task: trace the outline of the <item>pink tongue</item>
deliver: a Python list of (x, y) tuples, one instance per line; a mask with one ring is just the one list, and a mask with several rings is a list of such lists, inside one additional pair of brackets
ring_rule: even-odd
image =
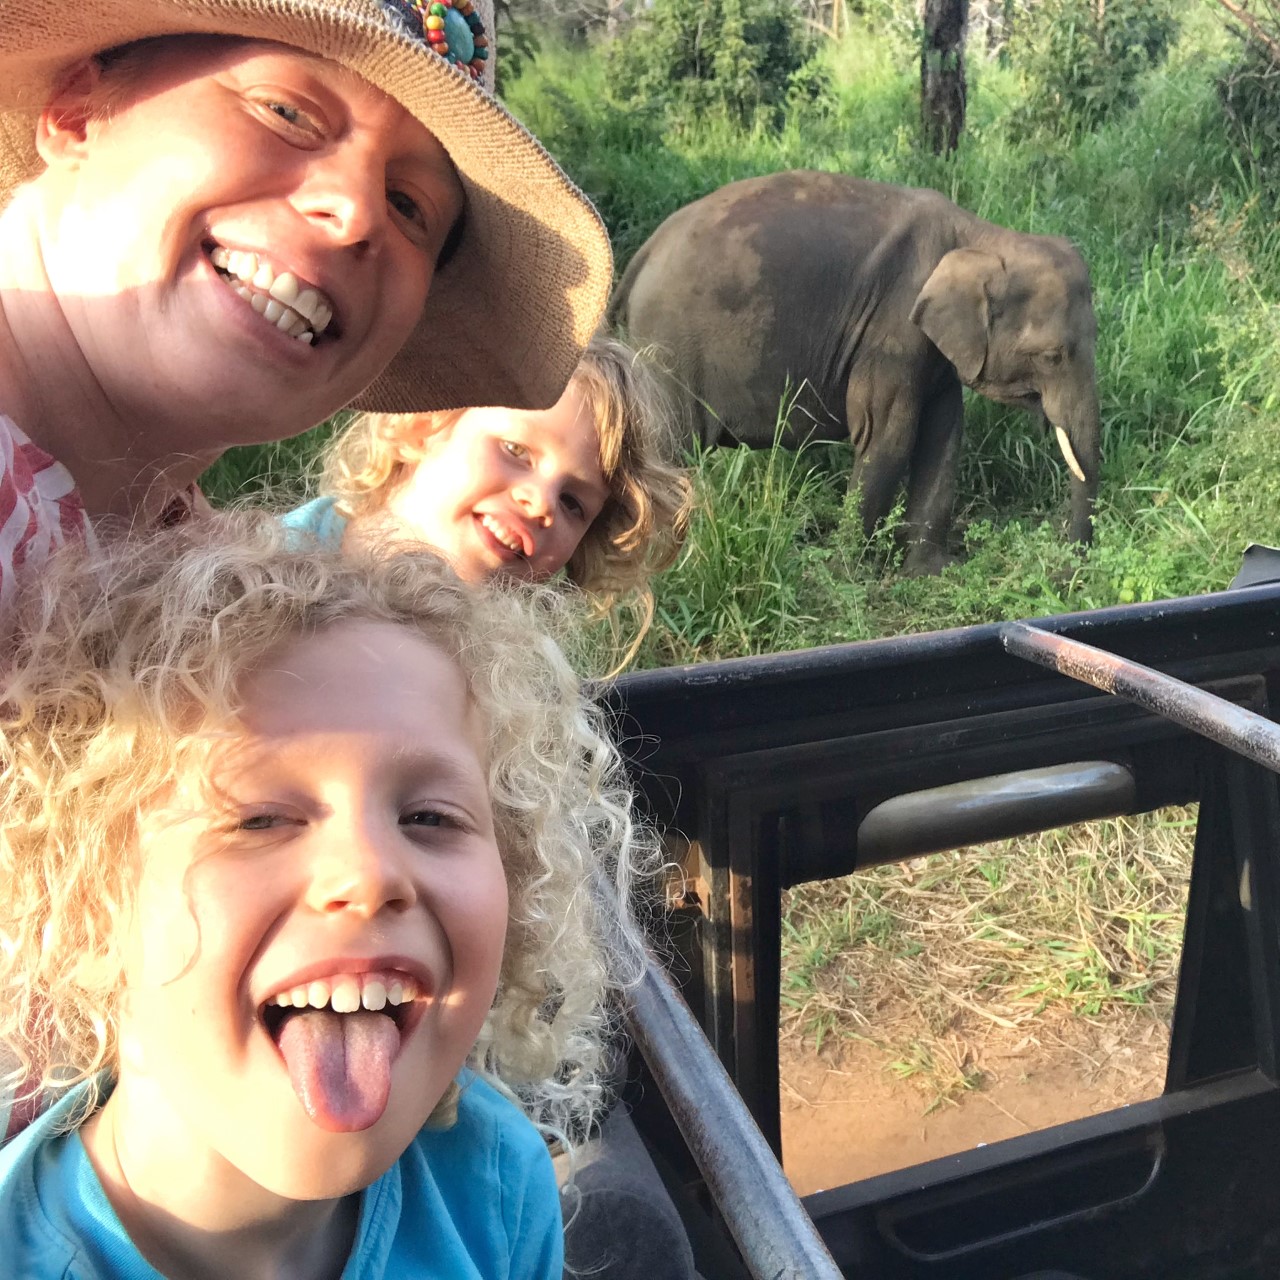
[(399, 1031), (391, 1018), (381, 1013), (366, 1011), (346, 1014), (314, 1009), (296, 1013), (285, 1020), (277, 1040), (296, 1093), (306, 1112), (318, 1126), (329, 1131), (352, 1132), (367, 1129), (381, 1117), (389, 1098), (391, 1067), (400, 1045)]

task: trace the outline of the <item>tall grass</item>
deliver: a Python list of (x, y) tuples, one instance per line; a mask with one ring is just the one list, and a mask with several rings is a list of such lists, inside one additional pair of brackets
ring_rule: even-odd
[[(915, 59), (902, 33), (857, 28), (825, 51), (831, 89), (792, 111), (781, 128), (711, 116), (674, 124), (612, 98), (603, 54), (592, 46), (546, 47), (509, 89), (507, 101), (596, 200), (611, 230), (620, 268), (668, 213), (731, 180), (792, 167), (813, 167), (935, 188), (981, 215), (1014, 228), (1072, 236), (1091, 266), (1099, 328), (1098, 371), (1104, 418), (1104, 459), (1094, 548), (1083, 556), (1064, 545), (1068, 476), (1048, 436), (1027, 416), (970, 395), (952, 549), (959, 563), (934, 580), (902, 579), (891, 527), (868, 545), (846, 500), (848, 449), (799, 454), (712, 453), (694, 460), (704, 504), (685, 556), (659, 585), (659, 621), (639, 660), (647, 664), (686, 661), (1209, 590), (1226, 585), (1246, 541), (1280, 540), (1280, 311), (1280, 233), (1269, 225), (1258, 181), (1228, 146), (1214, 80), (1228, 52), (1220, 26), (1203, 7), (1189, 11), (1168, 62), (1144, 78), (1138, 105), (1095, 132), (1059, 139), (1026, 134), (1016, 123), (1024, 92), (1016, 69), (972, 59), (968, 129), (953, 157), (935, 157), (917, 144)], [(270, 474), (276, 484), (297, 477), (315, 437), (266, 450), (229, 454), (212, 478), (215, 497), (225, 497)]]

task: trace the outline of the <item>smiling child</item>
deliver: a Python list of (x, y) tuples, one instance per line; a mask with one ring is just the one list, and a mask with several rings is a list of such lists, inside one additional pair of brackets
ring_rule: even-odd
[(498, 578), (544, 583), (562, 571), (604, 614), (623, 599), (639, 605), (644, 626), (652, 612), (651, 579), (674, 560), (684, 539), (691, 503), (691, 487), (686, 472), (674, 464), (670, 417), (654, 374), (641, 357), (615, 339), (597, 335), (591, 341), (559, 402), (544, 412), (492, 407), (425, 415), (364, 415), (334, 439), (324, 455), (320, 497), (284, 517), (290, 527), (312, 533), (321, 545), (355, 548), (399, 540), (425, 542), (441, 552), (465, 581), (476, 583)]
[(376, 558), (283, 550), (269, 520), (219, 516), (145, 542), (111, 543), (97, 565), (64, 550), (20, 604), (27, 640), (0, 697), (0, 938), (0, 984), (17, 999), (0, 1008), (0, 1031), (67, 1096), (0, 1152), (0, 1227), (8, 1265), (28, 1280), (67, 1276), (519, 1277), (561, 1280), (562, 1231), (555, 1176), (538, 1130), (584, 1132), (599, 1101), (606, 988), (634, 972), (639, 954), (633, 925), (608, 944), (587, 885), (594, 868), (612, 869), (624, 901), (641, 856), (615, 754), (558, 650), (515, 600), (465, 587), (429, 553)]

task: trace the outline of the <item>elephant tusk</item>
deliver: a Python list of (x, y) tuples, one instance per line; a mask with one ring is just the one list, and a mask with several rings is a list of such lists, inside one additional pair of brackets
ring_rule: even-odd
[(1073, 475), (1081, 482), (1086, 482), (1086, 476), (1073, 450), (1068, 437), (1063, 428), (1059, 426), (1054, 427), (1056, 438), (1067, 465)]

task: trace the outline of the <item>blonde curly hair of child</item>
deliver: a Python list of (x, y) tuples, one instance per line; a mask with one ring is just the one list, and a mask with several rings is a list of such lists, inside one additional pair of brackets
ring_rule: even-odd
[[(600, 463), (610, 492), (605, 504), (566, 566), (566, 576), (591, 598), (597, 612), (606, 615), (621, 601), (631, 601), (640, 617), (639, 632), (642, 637), (653, 619), (652, 578), (673, 563), (685, 539), (692, 508), (693, 487), (684, 469), (674, 465), (674, 421), (663, 389), (646, 359), (616, 339), (599, 334), (592, 339), (570, 381), (584, 397), (599, 435)], [(321, 457), (320, 493), (336, 498), (338, 511), (353, 520), (380, 510), (411, 467), (423, 460), (423, 451), (410, 440), (450, 429), (465, 409), (433, 414), (362, 414), (332, 440)]]
[[(0, 1024), (0, 1037), (19, 1053), (22, 1089), (64, 1087), (116, 1066), (122, 975), (112, 940), (132, 909), (138, 855), (131, 838), (141, 817), (220, 726), (235, 723), (238, 681), (278, 646), (352, 618), (411, 627), (457, 663), (486, 727), (490, 794), (511, 900), (499, 990), (470, 1063), (486, 1078), (517, 1099), (538, 1126), (561, 1137), (585, 1133), (602, 1102), (614, 1024), (609, 994), (637, 980), (643, 960), (639, 930), (625, 908), (616, 925), (601, 911), (592, 878), (602, 872), (624, 904), (650, 869), (655, 846), (632, 819), (630, 792), (600, 716), (549, 633), (562, 607), (549, 591), (533, 596), (464, 587), (438, 557), (424, 550), (368, 557), (290, 549), (286, 532), (269, 515), (217, 515), (156, 535), (107, 541), (95, 556), (67, 547), (18, 601), (21, 634), (10, 670), (0, 678)], [(457, 1091), (449, 1091), (432, 1119), (449, 1123)]]

